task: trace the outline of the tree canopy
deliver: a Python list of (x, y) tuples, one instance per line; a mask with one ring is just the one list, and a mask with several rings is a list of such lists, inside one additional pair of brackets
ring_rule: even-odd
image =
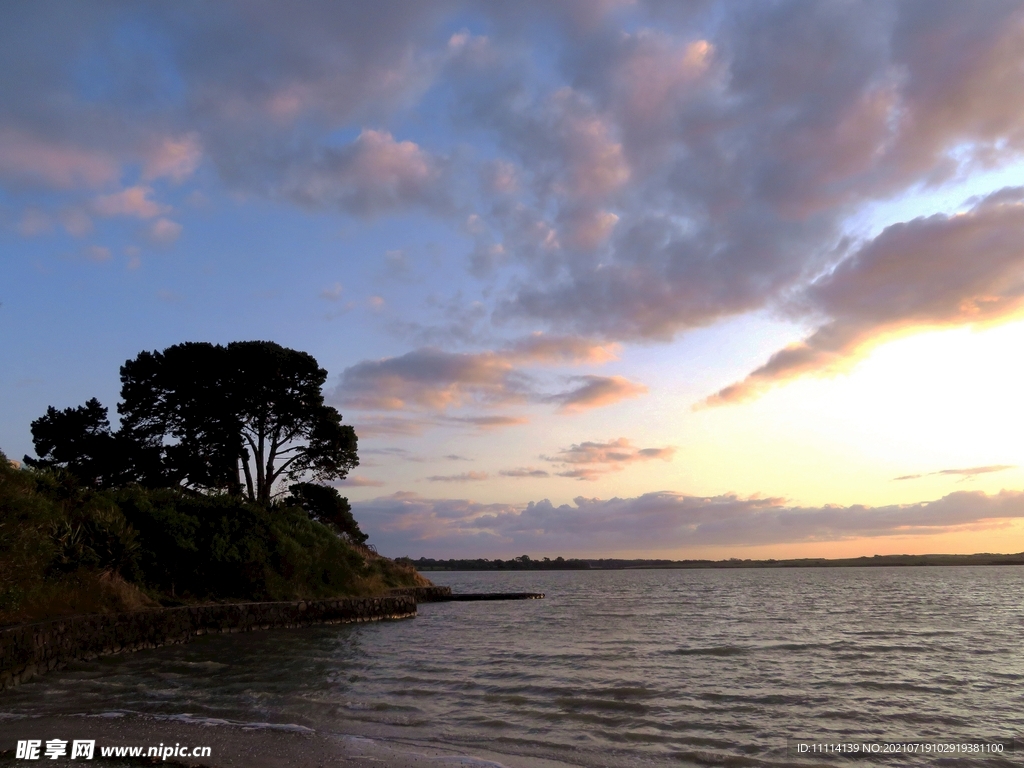
[(351, 513), (351, 508), (347, 498), (341, 496), (336, 488), (310, 483), (298, 483), (290, 486), (291, 501), (304, 509), (311, 518), (319, 522), (331, 525), (352, 542), (358, 544), (365, 544), (368, 538), (361, 530)]
[(108, 411), (95, 397), (81, 406), (59, 410), (50, 405), (44, 415), (31, 423), (33, 440), (39, 459), (24, 456), (26, 464), (37, 469), (56, 468), (67, 470), (88, 486), (108, 487), (133, 479), (129, 464), (130, 451), (124, 440), (110, 430)]
[(31, 425), (38, 459), (25, 458), (33, 467), (63, 466), (94, 485), (109, 486), (133, 482), (151, 486), (183, 486), (200, 490), (218, 490), (247, 497), (250, 501), (269, 506), (277, 484), (307, 478), (320, 482), (343, 479), (358, 463), (356, 435), (334, 407), (325, 405), (322, 390), (327, 374), (312, 356), (265, 340), (217, 345), (206, 343), (182, 343), (158, 352), (143, 352), (121, 367), (120, 431), (111, 433), (106, 410), (95, 398), (78, 408), (61, 411), (51, 408)]

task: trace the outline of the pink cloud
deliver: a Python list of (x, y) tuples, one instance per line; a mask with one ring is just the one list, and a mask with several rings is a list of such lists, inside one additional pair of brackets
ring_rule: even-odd
[(153, 191), (149, 186), (137, 185), (122, 190), (118, 192), (100, 196), (93, 200), (92, 209), (97, 215), (110, 217), (117, 216), (130, 216), (142, 219), (150, 219), (169, 212), (171, 207), (155, 202), (149, 198)]
[[(565, 365), (602, 363), (616, 358), (619, 346), (576, 337), (538, 334), (522, 338), (499, 350), (474, 353), (455, 353), (427, 347), (396, 357), (361, 362), (345, 370), (334, 397), (349, 406), (369, 410), (399, 410), (412, 408), (442, 411), (469, 405), (497, 405), (542, 400), (559, 403), (566, 412), (604, 405), (645, 392), (645, 388), (620, 377), (575, 377), (582, 384), (572, 391), (544, 398), (537, 393), (531, 380), (517, 368), (517, 364)], [(486, 426), (523, 423), (523, 418), (487, 417), (459, 417), (464, 421)]]
[(648, 448), (638, 449), (625, 437), (607, 443), (587, 442), (576, 444), (553, 455), (542, 457), (546, 460), (562, 467), (562, 471), (556, 472), (558, 476), (582, 480), (595, 480), (606, 474), (621, 471), (631, 464), (657, 459), (670, 462), (675, 452), (675, 447)]
[(182, 226), (176, 222), (166, 218), (159, 218), (150, 225), (148, 234), (151, 240), (156, 243), (162, 245), (169, 245), (176, 241), (182, 232)]
[(60, 212), (59, 217), (62, 225), (68, 233), (75, 237), (83, 237), (93, 231), (93, 224), (92, 220), (85, 212), (78, 208), (73, 207), (64, 210)]
[(202, 146), (198, 134), (190, 133), (180, 138), (166, 138), (155, 146), (148, 154), (144, 162), (143, 179), (150, 180), (167, 178), (180, 183), (192, 175), (202, 160)]
[(448, 191), (442, 183), (444, 174), (441, 162), (411, 141), (396, 141), (389, 132), (364, 129), (354, 142), (341, 150), (325, 149), (315, 162), (293, 164), (284, 188), (290, 197), (301, 203), (309, 205), (336, 205), (351, 212), (371, 216), (414, 205), (422, 205), (430, 208), (447, 206)]
[(11, 129), (0, 129), (0, 176), (20, 181), (30, 181), (61, 189), (69, 189), (77, 187), (98, 187), (115, 180), (119, 174), (119, 165), (109, 153), (103, 151), (87, 149), (67, 143), (52, 142)]
[(558, 403), (560, 412), (573, 413), (611, 405), (626, 399), (638, 397), (648, 392), (647, 387), (619, 376), (606, 376), (587, 375), (574, 377), (574, 381), (580, 382), (579, 386), (566, 392), (546, 398), (550, 401)]
[(363, 362), (346, 369), (337, 394), (345, 402), (358, 408), (380, 410), (399, 410), (410, 407), (440, 410), (472, 403), (505, 403), (524, 399), (524, 390), (509, 361), (492, 353), (470, 354), (451, 353), (431, 348), (425, 348), (397, 357)]
[(631, 170), (625, 156), (622, 144), (613, 137), (615, 126), (613, 121), (597, 113), (582, 95), (565, 86), (554, 93), (550, 102), (552, 129), (560, 139), (565, 165), (566, 173), (555, 189), (574, 199), (603, 199), (626, 185), (631, 176)]
[(377, 480), (363, 476), (357, 475), (348, 475), (339, 485), (343, 487), (381, 487), (385, 485), (384, 481)]
[(621, 349), (620, 345), (615, 343), (600, 342), (578, 336), (552, 335), (538, 332), (520, 339), (498, 353), (516, 362), (560, 364), (600, 364), (618, 359)]

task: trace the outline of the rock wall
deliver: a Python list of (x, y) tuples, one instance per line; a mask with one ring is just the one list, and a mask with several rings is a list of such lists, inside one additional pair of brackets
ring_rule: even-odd
[(391, 595), (406, 595), (412, 597), (418, 602), (434, 602), (445, 601), (451, 599), (452, 593), (451, 587), (447, 586), (428, 586), (424, 587), (411, 587), (395, 588), (390, 591)]
[(222, 604), (146, 610), (128, 613), (85, 615), (9, 627), (0, 631), (0, 690), (26, 681), (49, 670), (63, 666), (70, 661), (188, 641), (199, 634), (243, 632), (261, 629), (409, 618), (416, 615), (416, 599), (410, 595), (393, 595), (379, 598), (353, 598), (289, 602)]

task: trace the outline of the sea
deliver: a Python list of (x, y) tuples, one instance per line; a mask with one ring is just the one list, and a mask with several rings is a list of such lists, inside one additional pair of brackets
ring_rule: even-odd
[(534, 591), (547, 594), (544, 600), (420, 604), (416, 619), (201, 637), (190, 643), (78, 663), (2, 694), (0, 716), (127, 713), (302, 729), (458, 749), (463, 754), (509, 755), (597, 768), (655, 766), (949, 765), (958, 767), (1023, 765), (1024, 746), (1011, 741), (1024, 735), (1024, 567), (920, 567), (485, 572), (432, 572), (429, 578), (458, 592)]

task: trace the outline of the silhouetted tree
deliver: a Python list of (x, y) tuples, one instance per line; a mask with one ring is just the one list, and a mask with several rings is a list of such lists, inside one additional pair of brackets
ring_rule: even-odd
[(355, 543), (362, 544), (369, 538), (361, 531), (358, 524), (352, 515), (350, 505), (346, 497), (342, 497), (336, 488), (312, 483), (298, 483), (290, 486), (291, 502), (301, 507), (315, 520), (335, 526), (338, 531)]
[(144, 352), (121, 367), (122, 403), (118, 406), (123, 430), (137, 444), (162, 451), (168, 479), (190, 486), (242, 493), (242, 478), (248, 500), (268, 506), (276, 481), (310, 476), (318, 481), (341, 480), (358, 462), (356, 436), (351, 426), (343, 425), (338, 410), (324, 404), (322, 389), (327, 374), (311, 355), (264, 341), (219, 344), (197, 343), (178, 344), (160, 352)]
[(184, 486), (201, 490), (222, 490), (268, 507), (278, 481), (308, 478), (321, 482), (342, 479), (358, 462), (356, 436), (351, 426), (343, 425), (339, 411), (325, 404), (322, 389), (327, 374), (311, 355), (264, 341), (227, 344), (183, 343), (158, 352), (143, 352), (121, 367), (121, 430), (112, 433), (106, 410), (94, 397), (82, 406), (61, 411), (52, 407), (31, 425), (38, 459), (24, 457), (29, 466), (64, 468), (88, 485), (106, 487), (138, 483), (153, 487)]
[(39, 469), (50, 468), (67, 470), (86, 486), (105, 487), (120, 484), (132, 478), (130, 456), (131, 450), (120, 437), (109, 429), (108, 410), (95, 397), (82, 406), (59, 410), (50, 405), (44, 415), (31, 423), (33, 442), (38, 458), (24, 457), (25, 463)]

